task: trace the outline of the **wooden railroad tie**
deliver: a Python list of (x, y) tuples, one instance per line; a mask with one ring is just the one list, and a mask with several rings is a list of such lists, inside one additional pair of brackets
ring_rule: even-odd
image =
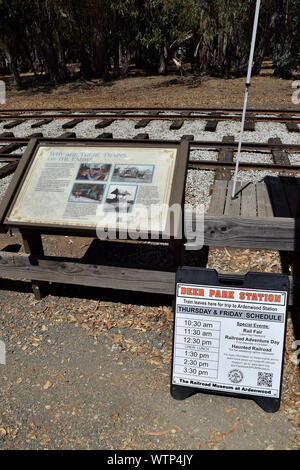
[(9, 154), (14, 151), (23, 146), (19, 143), (12, 143), (10, 144), (3, 146), (5, 147), (0, 148), (0, 154)]
[[(183, 127), (185, 120), (183, 119), (178, 119), (174, 121), (173, 122), (170, 127), (170, 130), (179, 130)], [(191, 112), (186, 113), (187, 116), (190, 116), (191, 114)]]
[[(145, 118), (144, 118), (138, 122), (135, 126), (135, 129), (145, 128), (153, 119)], [(153, 113), (154, 116), (158, 116), (159, 114), (159, 112), (157, 112)]]
[(113, 139), (113, 134), (108, 132), (105, 132), (103, 133), (98, 136), (97, 135), (97, 139)]
[[(233, 162), (234, 157), (234, 153), (233, 149), (227, 148), (219, 151), (218, 161), (220, 162), (224, 162), (229, 163)], [(226, 168), (218, 168), (215, 175), (215, 180), (221, 180), (230, 181), (232, 176), (232, 171)], [(232, 136), (226, 136), (224, 137), (223, 138), (223, 142), (226, 143), (234, 143), (234, 137)]]
[(15, 137), (14, 134), (15, 133), (9, 132), (4, 132), (0, 134), (0, 138), (13, 138)]
[(250, 132), (254, 132), (256, 130), (255, 127), (255, 115), (251, 113), (246, 115), (246, 118), (244, 130)]
[(75, 119), (73, 120), (68, 122), (64, 124), (63, 124), (62, 128), (65, 129), (72, 129), (80, 123), (83, 122), (83, 119)]
[[(300, 133), (300, 129), (299, 125), (295, 122), (291, 122), (293, 121), (289, 122), (285, 122), (285, 124), (287, 128), (288, 132), (293, 133)], [(288, 118), (292, 119), (293, 118), (289, 115), (285, 115), (282, 114), (279, 116), (284, 118), (284, 119)]]
[(133, 139), (134, 140), (149, 140), (149, 134), (147, 133), (139, 133), (141, 134), (137, 134)]
[[(279, 164), (287, 166), (290, 166), (290, 161), (286, 152), (281, 150), (272, 150), (272, 152), (273, 160), (275, 164)], [(282, 142), (280, 138), (270, 138), (268, 141), (269, 146), (270, 145), (275, 144), (282, 144)]]
[(1, 168), (0, 169), (0, 178), (4, 178), (9, 175), (15, 171), (19, 163), (19, 160), (15, 160)]
[[(219, 120), (215, 119), (217, 120), (211, 120), (207, 121), (206, 125), (204, 130), (207, 132), (215, 132), (219, 123)], [(214, 113), (214, 115), (213, 116), (217, 118), (217, 117), (221, 115), (221, 113)], [(205, 120), (205, 117), (202, 118)]]
[(53, 119), (46, 119), (39, 121), (31, 125), (32, 130), (33, 129), (41, 127), (45, 125), (47, 125), (51, 123), (52, 121), (53, 123)]
[(22, 120), (16, 120), (14, 121), (13, 121), (9, 123), (4, 125), (3, 128), (3, 129), (7, 129), (8, 130), (13, 128), (16, 127), (26, 121)]
[(66, 132), (64, 133), (57, 138), (59, 139), (65, 139), (76, 138), (76, 133), (74, 132)]
[(116, 119), (104, 119), (104, 120), (100, 122), (95, 125), (95, 129), (101, 129), (105, 128), (109, 126), (114, 122), (115, 122)]

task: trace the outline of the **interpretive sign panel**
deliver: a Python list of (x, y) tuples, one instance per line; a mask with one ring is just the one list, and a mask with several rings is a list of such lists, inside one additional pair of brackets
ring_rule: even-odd
[[(204, 391), (224, 393), (262, 399), (268, 399), (264, 407), (277, 408), (281, 392), (282, 364), (285, 335), (288, 294), (288, 277), (277, 275), (253, 274), (247, 275), (242, 286), (237, 287), (220, 284), (215, 271), (209, 271), (205, 277), (204, 272), (195, 270), (186, 275), (188, 270), (179, 270), (176, 287), (176, 306), (172, 381), (172, 385)], [(216, 282), (209, 283), (209, 279)]]
[[(84, 145), (80, 144), (46, 142), (40, 141), (27, 160), (28, 164), (24, 176), (15, 189), (15, 196), (6, 215), (5, 224), (12, 226), (41, 227), (73, 227), (91, 229), (101, 226), (122, 231), (135, 227), (138, 219), (140, 231), (149, 231), (149, 216), (152, 232), (164, 233), (167, 222), (169, 206), (175, 203), (182, 204), (188, 156), (188, 148), (182, 144), (175, 145), (143, 143), (130, 144), (126, 141), (111, 144), (88, 142)], [(151, 207), (156, 207), (156, 211), (149, 212)]]

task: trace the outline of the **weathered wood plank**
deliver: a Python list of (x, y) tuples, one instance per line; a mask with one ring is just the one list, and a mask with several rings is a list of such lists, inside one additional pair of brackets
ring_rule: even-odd
[[(171, 272), (155, 271), (91, 265), (81, 263), (77, 260), (49, 257), (43, 257), (31, 256), (24, 254), (13, 254), (6, 252), (0, 252), (0, 277), (12, 278), (20, 280), (29, 280), (34, 276), (37, 280), (42, 281), (86, 286), (113, 289), (135, 291), (170, 295), (174, 296), (175, 284), (175, 273)], [(291, 292), (289, 299), (289, 305), (293, 305), (293, 288), (300, 284), (300, 279), (289, 277)], [(220, 278), (227, 276), (243, 278), (243, 274), (236, 275), (221, 272)]]
[(213, 191), (209, 208), (208, 213), (208, 214), (218, 216), (222, 216), (224, 213), (225, 204), (227, 192), (227, 181), (221, 180), (216, 180), (215, 183)]
[(256, 217), (257, 213), (256, 189), (255, 185), (251, 183), (241, 188), (241, 216), (244, 217)]
[[(21, 232), (23, 243), (25, 253), (29, 255), (38, 255), (43, 256), (44, 252), (42, 240), (41, 235), (37, 232), (31, 232), (26, 230)], [(41, 300), (46, 294), (47, 288), (47, 284), (43, 282), (41, 283), (33, 277), (31, 279), (33, 292), (36, 300)]]
[[(300, 251), (300, 220), (289, 218), (282, 218), (278, 217), (268, 218), (261, 218), (257, 217), (251, 218), (237, 218), (207, 214), (204, 223), (204, 246), (222, 246), (248, 248), (256, 248), (287, 251)], [(195, 232), (196, 228), (195, 222), (191, 221), (191, 215), (186, 215), (186, 222)]]
[(237, 217), (240, 215), (241, 199), (241, 195), (240, 191), (241, 185), (238, 181), (236, 187), (236, 196), (233, 200), (232, 198), (233, 182), (230, 182), (228, 186), (228, 190), (227, 195), (225, 208), (224, 215), (226, 216), (233, 217)]
[(31, 280), (33, 278), (37, 281), (41, 281), (80, 285), (131, 291), (152, 292), (163, 294), (173, 295), (175, 287), (175, 273), (159, 271), (132, 269), (117, 267), (89, 265), (68, 259), (32, 256), (20, 254), (17, 255), (0, 252), (0, 276), (11, 277), (18, 279), (27, 279)]
[(257, 209), (258, 217), (264, 218), (267, 217), (273, 217), (274, 215), (272, 207), (270, 200), (268, 191), (265, 184), (263, 183), (257, 183), (256, 187), (257, 195)]

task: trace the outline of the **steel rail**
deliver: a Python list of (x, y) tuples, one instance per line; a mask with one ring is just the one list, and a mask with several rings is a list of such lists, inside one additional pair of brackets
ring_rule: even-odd
[[(104, 120), (108, 119), (121, 120), (131, 120), (144, 119), (146, 118), (150, 120), (169, 121), (183, 120), (188, 121), (207, 121), (211, 120), (222, 121), (241, 121), (241, 115), (226, 115), (212, 114), (202, 115), (180, 114), (175, 115), (171, 114), (157, 115), (156, 113), (150, 114), (102, 114), (100, 115), (91, 113), (87, 114), (74, 114), (68, 115), (63, 113), (56, 115), (50, 114), (19, 115), (15, 114), (9, 116), (0, 114), (0, 121), (19, 120), (25, 122), (29, 120), (43, 120), (47, 119), (58, 120), (68, 119), (93, 120)], [(247, 119), (255, 122), (259, 122), (300, 123), (300, 113), (298, 117), (280, 116), (255, 116), (257, 115), (247, 116)]]
[[(294, 152), (300, 152), (300, 142), (297, 144), (271, 143), (243, 142), (243, 151), (251, 150), (264, 151), (264, 153), (274, 150), (283, 150)], [(53, 137), (51, 138), (40, 138), (41, 142), (45, 142), (58, 143), (62, 141), (68, 144), (85, 144), (90, 143), (93, 145), (103, 141), (108, 144), (113, 142), (116, 143), (124, 144), (124, 139), (88, 138), (67, 138)], [(218, 150), (225, 149), (231, 149), (236, 152), (239, 144), (236, 142), (206, 141), (190, 141), (190, 146), (192, 150), (203, 149), (214, 149)], [(0, 144), (11, 143), (17, 143), (21, 146), (27, 146), (31, 138), (13, 137), (0, 138)], [(147, 142), (159, 143), (163, 143), (167, 145), (177, 145), (181, 140), (168, 140), (152, 139)], [(145, 140), (134, 140), (135, 143), (141, 142), (145, 143)]]
[[(236, 107), (219, 107), (142, 107), (95, 107), (89, 108), (85, 107), (67, 108), (62, 107), (52, 108), (16, 108), (6, 109), (0, 110), (1, 114), (21, 113), (32, 112), (42, 113), (49, 112), (55, 112), (59, 113), (63, 112), (68, 113), (84, 112), (88, 113), (93, 112), (102, 112), (106, 111), (110, 113), (117, 112), (184, 112), (209, 113), (213, 112), (242, 113), (242, 108)], [(275, 114), (299, 114), (300, 112), (299, 108), (294, 107), (288, 108), (260, 108), (248, 107), (248, 113)]]

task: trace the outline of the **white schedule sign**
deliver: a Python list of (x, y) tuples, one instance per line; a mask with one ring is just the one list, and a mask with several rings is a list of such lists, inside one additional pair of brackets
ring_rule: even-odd
[(250, 395), (272, 398), (279, 398), (280, 394), (285, 328), (287, 301), (287, 292), (277, 292), (238, 288), (230, 288), (177, 284), (173, 366), (172, 385), (200, 388), (208, 391)]

